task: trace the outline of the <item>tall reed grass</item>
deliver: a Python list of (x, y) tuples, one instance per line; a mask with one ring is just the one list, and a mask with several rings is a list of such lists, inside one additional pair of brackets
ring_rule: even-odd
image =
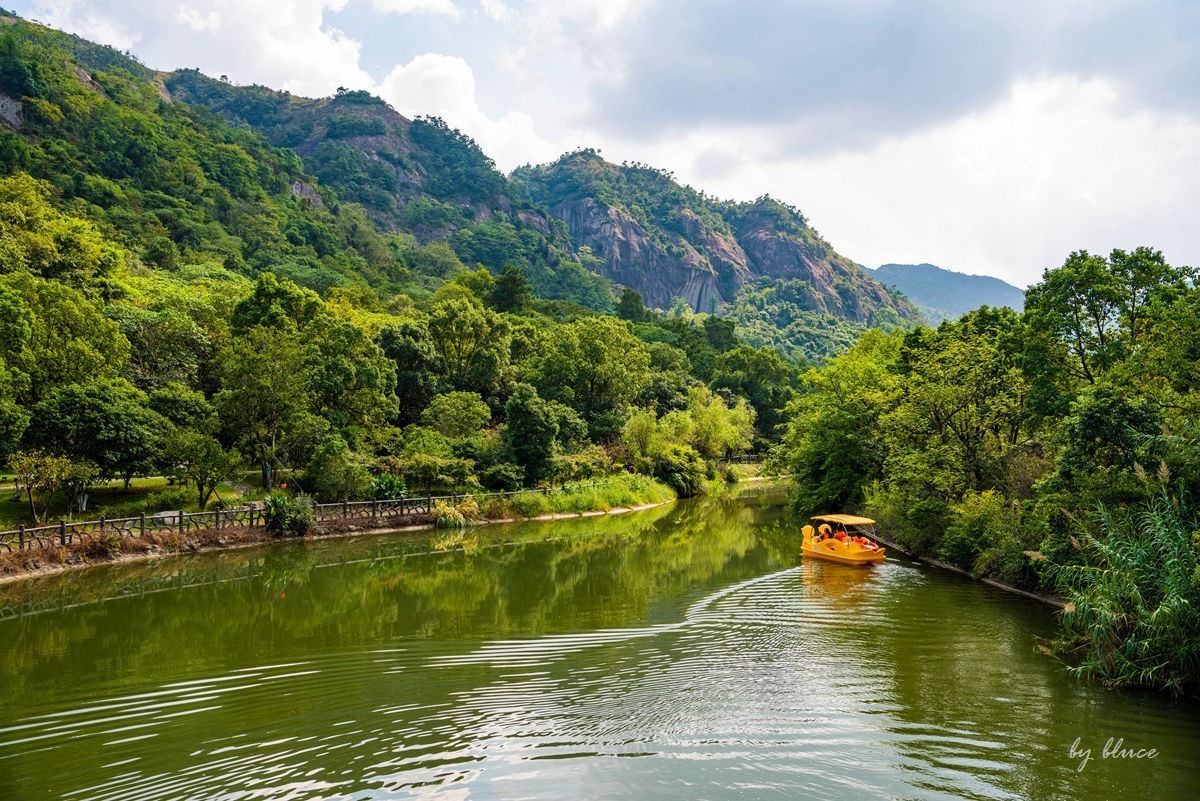
[(1120, 514), (1101, 511), (1098, 535), (1085, 535), (1081, 544), (1087, 564), (1062, 566), (1058, 571), (1059, 586), (1069, 601), (1064, 613), (1062, 637), (1054, 643), (1055, 650), (1073, 664), (1070, 671), (1079, 677), (1095, 677), (1112, 687), (1139, 686), (1157, 688), (1180, 694), (1200, 687), (1200, 534), (1194, 521), (1182, 511), (1178, 501), (1164, 495), (1137, 512)]

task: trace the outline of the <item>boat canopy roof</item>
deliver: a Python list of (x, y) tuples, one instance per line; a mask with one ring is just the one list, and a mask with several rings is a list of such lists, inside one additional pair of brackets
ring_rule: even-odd
[(831, 514), (814, 516), (810, 519), (817, 522), (826, 522), (852, 526), (875, 525), (876, 521), (868, 518), (842, 514)]

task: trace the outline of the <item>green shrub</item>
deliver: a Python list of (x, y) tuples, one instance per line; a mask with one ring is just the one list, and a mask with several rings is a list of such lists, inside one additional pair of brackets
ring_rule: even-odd
[(671, 444), (664, 448), (662, 452), (654, 458), (652, 465), (652, 474), (671, 488), (681, 497), (693, 497), (704, 492), (707, 472), (706, 465), (696, 450), (687, 445)]
[(523, 492), (511, 497), (510, 502), (518, 514), (525, 517), (532, 517), (547, 513), (550, 509), (550, 505), (546, 496), (538, 492)]
[(312, 499), (308, 495), (300, 494), (292, 496), (284, 492), (275, 492), (264, 498), (264, 513), (267, 529), (278, 537), (304, 537), (316, 524), (316, 513)]
[(111, 558), (120, 552), (122, 542), (119, 532), (112, 530), (106, 529), (101, 531), (88, 534), (84, 543), (83, 552), (86, 556), (93, 558)]
[(507, 492), (518, 490), (523, 486), (524, 476), (524, 470), (517, 465), (507, 462), (501, 462), (486, 469), (479, 475), (482, 486), (490, 490)]
[(1138, 513), (1120, 516), (1101, 512), (1099, 537), (1079, 531), (1089, 563), (1060, 567), (1058, 584), (1070, 602), (1062, 615), (1063, 637), (1053, 644), (1058, 652), (1076, 663), (1072, 670), (1078, 676), (1099, 678), (1111, 686), (1141, 686), (1165, 689), (1178, 694), (1194, 689), (1200, 682), (1200, 533), (1195, 520), (1187, 519), (1170, 497), (1153, 500)]
[(356, 500), (370, 494), (372, 478), (363, 459), (353, 452), (342, 438), (335, 437), (318, 446), (307, 466), (304, 476), (304, 484), (319, 502), (330, 503), (345, 500)]
[(479, 521), (482, 517), (478, 502), (474, 497), (468, 496), (457, 504), (453, 505), (440, 500), (434, 502), (434, 506), (432, 511), (435, 527), (440, 528), (455, 528), (473, 524)]
[(401, 475), (393, 473), (380, 473), (373, 476), (370, 483), (369, 492), (373, 500), (393, 500), (407, 497), (407, 488), (405, 478)]

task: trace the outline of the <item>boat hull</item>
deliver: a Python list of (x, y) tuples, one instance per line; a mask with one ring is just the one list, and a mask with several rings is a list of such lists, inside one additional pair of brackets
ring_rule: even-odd
[(869, 549), (855, 543), (847, 544), (835, 539), (821, 541), (805, 540), (802, 545), (802, 553), (807, 557), (818, 558), (842, 564), (855, 565), (864, 565), (882, 563), (885, 558), (885, 548)]

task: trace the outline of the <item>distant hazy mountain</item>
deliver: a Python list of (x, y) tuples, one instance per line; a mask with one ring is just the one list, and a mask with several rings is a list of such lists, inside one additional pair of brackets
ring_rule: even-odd
[(928, 263), (918, 264), (885, 264), (868, 272), (882, 284), (893, 287), (904, 293), (920, 310), (930, 324), (935, 325), (946, 319), (952, 319), (984, 305), (995, 307), (1007, 306), (1019, 311), (1023, 310), (1024, 291), (995, 277), (965, 274), (944, 269)]

